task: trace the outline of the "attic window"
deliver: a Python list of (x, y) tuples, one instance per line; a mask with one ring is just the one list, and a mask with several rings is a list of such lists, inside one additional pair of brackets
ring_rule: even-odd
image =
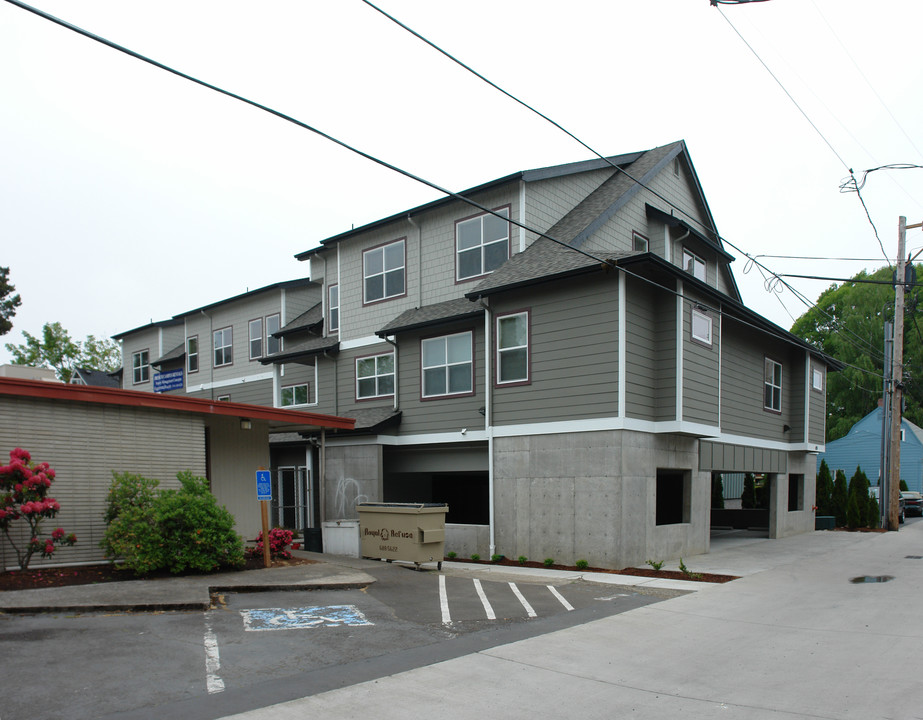
[(649, 242), (647, 238), (636, 231), (632, 231), (632, 250), (638, 252), (647, 252), (649, 247)]
[(706, 266), (705, 261), (687, 249), (683, 248), (683, 266), (684, 270), (702, 282), (706, 282)]
[(680, 174), (680, 161), (679, 156), (676, 156), (673, 161), (673, 171), (674, 175), (678, 177)]

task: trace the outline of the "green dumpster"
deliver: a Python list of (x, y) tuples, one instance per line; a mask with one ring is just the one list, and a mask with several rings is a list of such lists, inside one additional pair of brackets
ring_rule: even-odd
[(360, 532), (360, 551), (362, 556), (368, 558), (413, 562), (419, 569), (420, 563), (435, 562), (440, 571), (445, 549), (445, 518), (449, 506), (439, 503), (383, 503), (365, 502), (357, 504)]

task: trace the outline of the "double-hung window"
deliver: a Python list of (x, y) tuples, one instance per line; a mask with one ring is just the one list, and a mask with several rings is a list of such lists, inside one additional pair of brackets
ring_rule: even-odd
[(187, 373), (192, 373), (197, 372), (199, 368), (198, 351), (198, 336), (191, 336), (186, 339), (186, 359)]
[(338, 285), (331, 285), (328, 290), (328, 332), (338, 332), (339, 328), (339, 289)]
[(299, 405), (304, 405), (308, 403), (308, 383), (294, 385), (281, 387), (280, 398), (280, 406), (287, 407)]
[(394, 395), (395, 378), (394, 353), (388, 353), (371, 357), (357, 358), (356, 363), (356, 399), (368, 399)]
[(281, 338), (272, 335), (280, 330), (280, 314), (269, 315), (265, 318), (266, 330), (266, 355), (272, 355), (281, 351), (282, 347), (282, 342)]
[(812, 389), (819, 392), (823, 392), (824, 388), (824, 373), (822, 369), (815, 367), (812, 370)]
[(392, 243), (365, 251), (363, 257), (364, 303), (371, 303), (390, 298), (401, 296), (405, 294), (405, 243), (403, 239)]
[(764, 408), (771, 411), (777, 412), (781, 412), (782, 408), (782, 365), (779, 363), (769, 358), (765, 358), (764, 363)]
[(143, 350), (132, 354), (132, 374), (133, 384), (138, 384), (148, 382), (150, 378), (149, 350)]
[(705, 261), (687, 249), (683, 248), (683, 266), (684, 270), (695, 277), (695, 278), (704, 282), (706, 281), (706, 266)]
[(249, 322), (249, 358), (252, 360), (262, 357), (263, 337), (263, 323), (262, 318), (258, 318)]
[(421, 344), (422, 368), (422, 394), (424, 398), (454, 395), (471, 394), (473, 390), (473, 370), (472, 333), (469, 331), (436, 338), (424, 339)]
[(529, 317), (528, 312), (520, 312), (514, 314), (504, 315), (497, 317), (497, 384), (516, 383), (525, 383), (529, 381)]
[(214, 358), (214, 367), (218, 367), (233, 364), (232, 327), (227, 327), (214, 331), (213, 336)]
[(510, 237), (509, 208), (501, 208), (496, 211), (501, 217), (491, 214), (484, 214), (456, 222), (456, 279), (460, 281), (485, 275), (496, 269), (508, 259)]

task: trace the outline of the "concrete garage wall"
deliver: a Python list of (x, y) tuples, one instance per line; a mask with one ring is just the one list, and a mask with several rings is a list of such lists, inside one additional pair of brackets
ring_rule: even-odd
[(381, 502), (383, 498), (382, 478), (383, 474), (382, 446), (377, 444), (368, 445), (334, 446), (327, 445), (324, 484), (324, 521), (359, 518), (355, 507), (357, 502)]
[(470, 558), (472, 554), (476, 553), (480, 555), (482, 559), (490, 558), (489, 545), (489, 526), (485, 525), (453, 524), (446, 524), (446, 530), (445, 553), (454, 552), (461, 558)]
[[(496, 552), (512, 557), (523, 555), (534, 561), (549, 558), (569, 565), (578, 559), (586, 559), (591, 565), (613, 568), (642, 564), (648, 559), (664, 560), (709, 551), (710, 473), (698, 470), (698, 441), (692, 438), (625, 431), (596, 432), (495, 438), (494, 472), (496, 500)], [(656, 526), (656, 468), (687, 471), (689, 477), (688, 522)]]
[(770, 538), (780, 538), (813, 531), (815, 520), (813, 508), (816, 496), (816, 455), (812, 453), (790, 453), (788, 461), (788, 474), (802, 474), (804, 479), (802, 509), (789, 511), (789, 475), (781, 474), (773, 478), (769, 525), (770, 529)]

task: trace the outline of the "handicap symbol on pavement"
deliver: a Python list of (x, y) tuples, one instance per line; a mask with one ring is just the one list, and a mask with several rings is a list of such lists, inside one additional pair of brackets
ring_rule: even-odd
[(363, 626), (373, 625), (355, 605), (336, 605), (295, 608), (288, 609), (278, 608), (244, 609), (240, 611), (246, 631), (259, 631), (293, 629), (306, 629), (322, 627)]

